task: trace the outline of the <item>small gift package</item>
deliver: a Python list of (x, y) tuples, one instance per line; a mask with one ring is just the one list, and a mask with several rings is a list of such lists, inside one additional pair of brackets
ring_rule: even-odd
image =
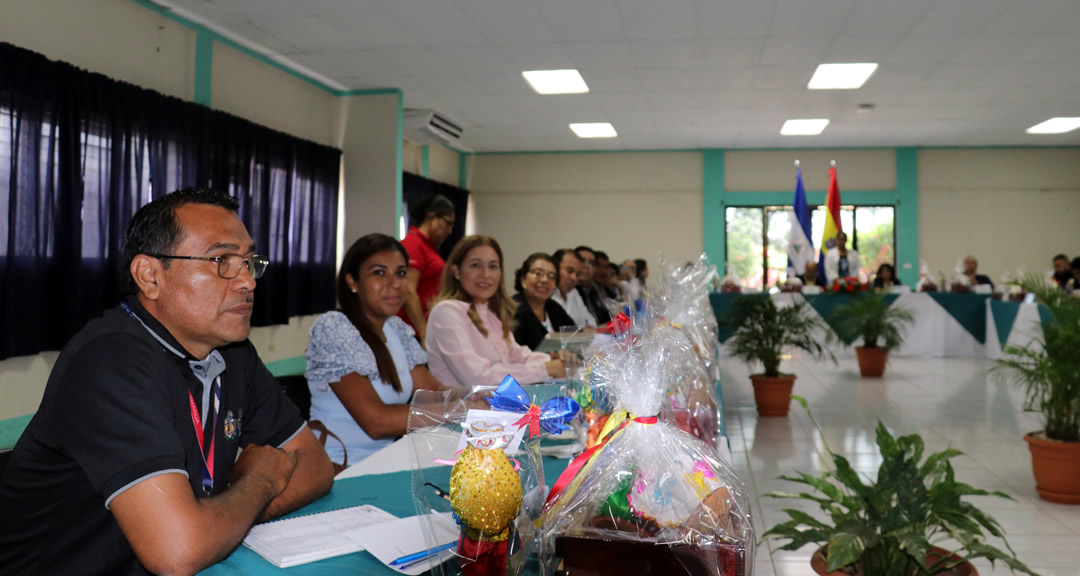
[(615, 342), (604, 353), (603, 365), (596, 367), (604, 372), (615, 407), (598, 444), (574, 460), (553, 484), (539, 521), (542, 573), (597, 576), (634, 574), (638, 575), (751, 576), (755, 541), (750, 516), (750, 502), (742, 485), (721, 458), (715, 447), (658, 418), (664, 399), (667, 373), (678, 369), (670, 354), (682, 345), (671, 331), (663, 330)]
[[(527, 563), (537, 561), (538, 533), (535, 527), (546, 495), (544, 471), (539, 450), (542, 433), (558, 434), (577, 418), (578, 405), (554, 385), (530, 386), (528, 392), (508, 375), (498, 388), (476, 387), (471, 393), (418, 391), (412, 403), (408, 433), (413, 451), (413, 498), (430, 550), (442, 562), (431, 570), (438, 576), (502, 576), (523, 574)], [(460, 533), (455, 543), (442, 544), (438, 537), (451, 525)]]

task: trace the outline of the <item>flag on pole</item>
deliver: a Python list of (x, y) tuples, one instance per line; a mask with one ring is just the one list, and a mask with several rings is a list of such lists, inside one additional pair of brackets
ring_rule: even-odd
[(801, 168), (797, 168), (796, 180), (787, 254), (788, 258), (787, 275), (789, 279), (804, 273), (806, 264), (814, 260), (813, 245), (810, 240), (811, 230), (811, 220), (807, 204), (803, 180), (801, 174)]
[(835, 166), (830, 166), (829, 170), (830, 180), (826, 201), (826, 221), (820, 244), (818, 272), (818, 278), (823, 284), (826, 280), (825, 273), (825, 253), (836, 246), (836, 237), (842, 230), (841, 226), (840, 211), (841, 203)]

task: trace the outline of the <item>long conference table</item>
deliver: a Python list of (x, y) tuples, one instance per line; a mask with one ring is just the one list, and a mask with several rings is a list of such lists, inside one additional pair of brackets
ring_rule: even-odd
[[(896, 356), (909, 357), (974, 357), (1001, 358), (1006, 345), (1026, 346), (1038, 335), (1039, 325), (1049, 319), (1046, 309), (1034, 303), (994, 301), (988, 294), (934, 292), (890, 294), (885, 296), (891, 306), (904, 308), (912, 312), (915, 321), (905, 328), (904, 344), (892, 353)], [(806, 295), (795, 293), (780, 293), (769, 296), (780, 306), (789, 306), (799, 300), (807, 301), (810, 311), (830, 325), (837, 321), (836, 309), (851, 302), (859, 294), (829, 293)], [(714, 293), (710, 295), (710, 302), (719, 320), (730, 311), (735, 300), (742, 297), (765, 297), (761, 294)], [(861, 345), (861, 339), (850, 342), (835, 342), (828, 348), (839, 357), (854, 356), (854, 346)], [(722, 355), (725, 343), (734, 333), (721, 323), (719, 338)], [(823, 342), (826, 336), (823, 332), (818, 339)]]

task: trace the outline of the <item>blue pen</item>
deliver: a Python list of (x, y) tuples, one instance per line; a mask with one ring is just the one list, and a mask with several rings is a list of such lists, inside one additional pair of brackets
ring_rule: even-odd
[(405, 566), (427, 558), (440, 552), (453, 548), (458, 545), (456, 540), (447, 544), (401, 557), (389, 563), (390, 567), (401, 568)]

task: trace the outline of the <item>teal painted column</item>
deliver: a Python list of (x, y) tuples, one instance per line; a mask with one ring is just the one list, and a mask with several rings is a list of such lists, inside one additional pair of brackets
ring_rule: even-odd
[(421, 167), (420, 165), (421, 176), (427, 178), (429, 174), (429, 145), (425, 145), (421, 147)]
[(712, 264), (716, 265), (722, 277), (725, 273), (726, 255), (726, 220), (724, 200), (725, 196), (725, 178), (724, 149), (705, 149), (703, 153), (703, 217), (704, 251)]
[(918, 280), (920, 263), (919, 254), (919, 227), (918, 204), (919, 200), (918, 181), (918, 149), (910, 147), (896, 148), (896, 257), (898, 277), (904, 285), (914, 287)]
[(196, 43), (194, 77), (194, 102), (209, 107), (211, 106), (213, 59), (213, 37), (209, 31), (198, 29), (196, 36)]

